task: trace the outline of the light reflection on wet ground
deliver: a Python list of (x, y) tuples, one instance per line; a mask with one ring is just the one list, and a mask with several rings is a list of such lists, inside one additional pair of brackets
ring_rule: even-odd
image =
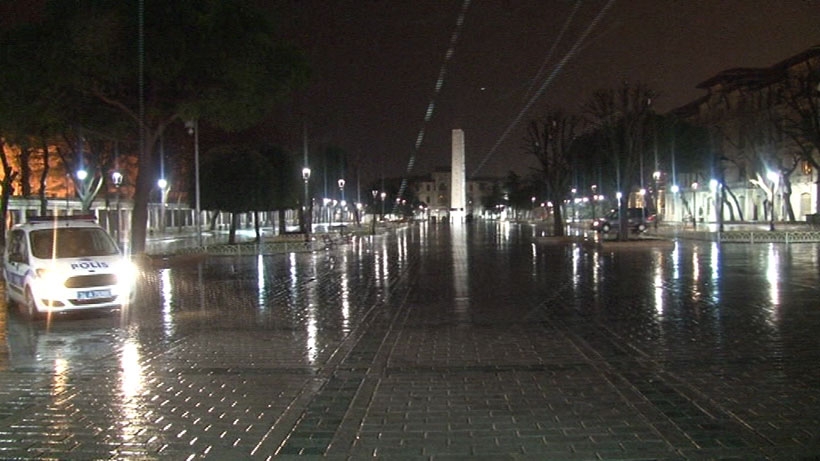
[[(507, 223), (443, 224), (408, 227), (393, 234), (358, 237), (349, 245), (328, 251), (253, 257), (212, 257), (201, 263), (146, 270), (136, 305), (111, 315), (75, 315), (46, 322), (27, 322), (15, 313), (5, 317), (5, 352), (0, 359), (0, 456), (90, 454), (103, 445), (116, 457), (160, 455), (169, 451), (173, 456), (303, 454), (420, 456), (475, 454), (479, 449), (499, 454), (590, 457), (638, 454), (652, 458), (820, 454), (820, 371), (818, 286), (820, 245), (730, 244), (680, 240), (672, 247), (618, 248), (536, 238), (532, 227)], [(121, 419), (120, 434), (104, 436), (62, 414), (55, 421), (54, 407), (79, 414), (97, 428)], [(234, 421), (212, 434), (213, 415)], [(418, 435), (407, 427), (446, 438)], [(477, 439), (494, 439), (492, 448)], [(59, 428), (37, 431), (38, 424)]]

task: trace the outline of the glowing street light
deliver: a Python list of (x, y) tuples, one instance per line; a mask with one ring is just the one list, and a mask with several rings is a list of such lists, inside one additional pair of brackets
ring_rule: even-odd
[(194, 152), (195, 174), (195, 222), (198, 242), (198, 246), (202, 247), (201, 207), (200, 198), (200, 179), (199, 156), (199, 142), (198, 119), (194, 119), (186, 122), (185, 125), (188, 130), (189, 135), (193, 135), (194, 139)]
[(312, 227), (311, 220), (312, 217), (309, 213), (309, 181), (311, 174), (311, 169), (306, 166), (302, 170), (302, 175), (304, 183), (304, 195), (303, 216), (304, 232), (309, 235)]
[(775, 199), (775, 191), (778, 185), (779, 179), (779, 174), (772, 171), (767, 171), (767, 177), (771, 183), (770, 197), (769, 201), (770, 213), (770, 231), (775, 231), (775, 223), (774, 225), (775, 217), (774, 218), (775, 211), (774, 203)]
[(696, 192), (698, 187), (698, 183), (694, 181), (691, 185), (693, 201), (692, 217), (693, 225), (693, 230), (696, 229), (697, 223), (697, 219), (696, 212), (697, 214), (696, 196)]
[(168, 190), (168, 183), (165, 178), (161, 178), (157, 181), (157, 185), (160, 191), (161, 202), (160, 213), (160, 232), (165, 232), (165, 226), (166, 202)]
[(116, 208), (117, 212), (116, 225), (116, 235), (117, 243), (121, 244), (120, 240), (121, 226), (121, 214), (120, 210), (121, 204), (121, 193), (120, 189), (123, 182), (123, 175), (118, 171), (112, 172), (112, 180), (115, 187), (117, 198), (117, 203)]
[(338, 186), (340, 190), (340, 195), (341, 199), (340, 202), (341, 206), (340, 215), (340, 221), (344, 221), (345, 208), (344, 210), (346, 204), (344, 187), (346, 182), (343, 178), (339, 178), (337, 182)]
[(90, 201), (94, 198), (90, 196), (92, 187), (90, 183), (86, 183), (86, 179), (88, 179), (88, 172), (84, 169), (78, 169), (75, 174), (78, 181), (75, 181), (75, 187), (76, 193), (81, 202), (83, 212), (87, 212), (90, 208)]
[(592, 194), (592, 218), (594, 222), (596, 219), (596, 201), (598, 200), (597, 191), (597, 185), (593, 184), (591, 187)]

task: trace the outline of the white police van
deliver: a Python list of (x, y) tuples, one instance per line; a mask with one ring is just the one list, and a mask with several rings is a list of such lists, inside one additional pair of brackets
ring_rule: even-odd
[(28, 222), (16, 225), (8, 232), (4, 256), (5, 296), (7, 305), (17, 304), (24, 313), (32, 317), (53, 313), (92, 309), (117, 309), (133, 301), (136, 271), (130, 260), (123, 256), (114, 239), (98, 224), (93, 216), (45, 216), (29, 218)]

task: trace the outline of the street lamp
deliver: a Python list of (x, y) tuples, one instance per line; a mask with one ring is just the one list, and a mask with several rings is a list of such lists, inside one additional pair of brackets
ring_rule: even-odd
[(161, 200), (160, 215), (160, 232), (165, 232), (165, 210), (166, 204), (167, 190), (168, 184), (166, 179), (161, 178), (157, 181), (157, 185), (160, 191)]
[(326, 197), (322, 199), (324, 210), (322, 214), (325, 216), (322, 216), (326, 218), (329, 214), (328, 209), (329, 211), (329, 206), (332, 200)]
[(535, 215), (534, 211), (535, 209), (535, 205), (536, 197), (532, 195), (531, 200), (530, 219), (533, 220), (535, 219)]
[(691, 186), (692, 191), (693, 203), (692, 214), (693, 226), (693, 230), (695, 230), (697, 226), (697, 217), (696, 212), (697, 214), (696, 195), (696, 191), (698, 187), (698, 183), (697, 182), (693, 182)]
[(774, 205), (775, 197), (775, 191), (777, 187), (779, 180), (779, 175), (772, 171), (767, 172), (767, 178), (771, 181), (770, 202), (770, 231), (775, 231), (775, 226), (774, 222), (775, 220), (775, 209)]
[(372, 197), (372, 206), (371, 208), (372, 212), (371, 233), (375, 235), (376, 217), (376, 213), (375, 209), (376, 199), (378, 195), (378, 190), (374, 189), (371, 191)]
[(311, 169), (306, 166), (302, 170), (302, 175), (304, 183), (304, 195), (303, 218), (304, 230), (306, 234), (309, 234), (312, 229), (311, 219), (312, 217), (309, 213), (309, 204), (308, 206), (309, 194), (308, 185), (311, 173)]
[(87, 171), (83, 169), (79, 169), (76, 173), (76, 177), (79, 181), (75, 183), (75, 187), (76, 193), (81, 203), (82, 212), (85, 213), (86, 211), (86, 198), (88, 194), (89, 189), (88, 189), (85, 181), (88, 177)]
[(116, 237), (118, 245), (122, 244), (120, 240), (121, 226), (121, 218), (120, 205), (121, 195), (120, 188), (122, 184), (123, 180), (123, 175), (119, 171), (115, 171), (112, 175), (112, 180), (115, 187), (116, 192), (117, 196), (117, 203), (116, 208), (117, 212), (116, 225)]
[(575, 221), (577, 217), (576, 215), (577, 213), (575, 205), (575, 196), (577, 192), (577, 188), (573, 188), (571, 189), (572, 199), (572, 222), (576, 222)]
[(186, 122), (185, 125), (188, 130), (189, 135), (193, 135), (194, 139), (194, 152), (195, 174), (195, 223), (197, 236), (198, 246), (202, 247), (201, 207), (200, 202), (200, 180), (199, 157), (199, 144), (198, 123), (198, 119), (194, 119)]
[(659, 190), (662, 173), (659, 171), (655, 171), (652, 176), (653, 178), (654, 209), (656, 217), (655, 222), (657, 225), (657, 218), (661, 215), (660, 208), (660, 194)]
[(591, 189), (593, 195), (592, 196), (592, 218), (594, 222), (596, 219), (596, 201), (598, 200), (597, 191), (597, 185), (592, 184)]
[(677, 184), (673, 184), (670, 188), (670, 192), (671, 191), (673, 195), (672, 200), (672, 210), (670, 213), (670, 217), (675, 218), (677, 213), (677, 195), (680, 189), (678, 185)]
[(381, 198), (381, 217), (382, 221), (384, 219), (385, 205), (384, 203), (386, 198), (387, 194), (386, 192), (381, 192), (380, 196)]
[(341, 199), (340, 202), (341, 206), (340, 215), (340, 224), (344, 220), (345, 216), (344, 215), (345, 211), (344, 209), (346, 204), (345, 199), (345, 195), (344, 191), (345, 181), (344, 179), (338, 179), (337, 183), (340, 190), (340, 195)]

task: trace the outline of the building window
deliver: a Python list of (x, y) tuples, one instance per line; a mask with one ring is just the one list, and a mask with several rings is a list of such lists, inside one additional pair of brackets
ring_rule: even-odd
[(811, 206), (811, 195), (808, 193), (802, 193), (800, 196), (800, 212), (802, 216), (805, 216), (812, 213)]

